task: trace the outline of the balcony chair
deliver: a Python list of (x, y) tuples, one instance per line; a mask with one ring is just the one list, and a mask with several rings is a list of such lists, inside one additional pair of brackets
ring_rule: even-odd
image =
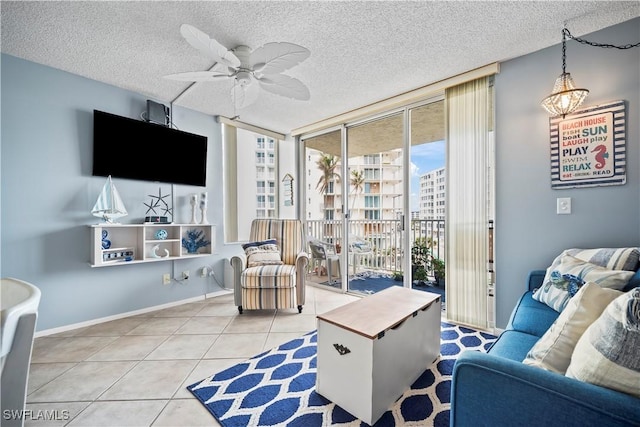
[(243, 245), (246, 254), (232, 257), (230, 261), (233, 269), (234, 285), (234, 301), (241, 315), (244, 310), (297, 308), (300, 314), (305, 301), (305, 275), (309, 261), (304, 242), (301, 221), (291, 219), (254, 219), (251, 225), (249, 243)]
[(318, 276), (320, 276), (323, 261), (326, 265), (329, 285), (333, 285), (333, 276), (332, 272), (334, 264), (337, 268), (337, 277), (340, 277), (340, 258), (335, 249), (335, 245), (315, 239), (309, 238), (309, 246), (311, 254), (311, 259), (313, 267), (318, 268)]
[(348, 249), (350, 261), (353, 267), (353, 275), (356, 276), (356, 268), (359, 263), (361, 263), (361, 258), (364, 256), (371, 256), (373, 253), (373, 247), (371, 243), (367, 241), (362, 237), (355, 235), (350, 234), (349, 237), (349, 245)]

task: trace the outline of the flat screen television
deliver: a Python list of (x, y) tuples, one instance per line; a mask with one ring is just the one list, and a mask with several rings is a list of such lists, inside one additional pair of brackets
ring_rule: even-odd
[(207, 137), (175, 129), (161, 125), (94, 110), (93, 157), (93, 176), (100, 176), (159, 182), (200, 186), (206, 186), (207, 148)]

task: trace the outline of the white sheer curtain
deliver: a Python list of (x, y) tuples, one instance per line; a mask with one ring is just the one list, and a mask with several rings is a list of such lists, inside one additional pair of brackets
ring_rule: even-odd
[(487, 268), (489, 257), (489, 242), (488, 223), (492, 211), (490, 198), (492, 153), (490, 77), (485, 77), (447, 89), (445, 95), (447, 118), (447, 180), (446, 234), (446, 286), (447, 316), (452, 321), (483, 328), (488, 328), (487, 309), (487, 287), (489, 283)]

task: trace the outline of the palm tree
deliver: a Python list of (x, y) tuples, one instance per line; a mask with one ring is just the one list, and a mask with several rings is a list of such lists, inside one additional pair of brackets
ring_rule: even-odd
[[(363, 171), (357, 170), (351, 170), (351, 178), (350, 182), (353, 187), (352, 193), (362, 193), (365, 179)], [(354, 196), (352, 203), (352, 210), (354, 207), (356, 198)]]
[[(331, 154), (323, 153), (319, 159), (315, 163), (322, 173), (315, 188), (323, 195), (325, 208), (327, 205), (333, 207), (333, 201), (328, 203), (329, 198), (327, 193), (332, 182), (340, 182), (341, 177), (336, 171), (337, 165), (338, 167), (339, 158)], [(332, 243), (334, 240), (334, 234), (335, 232), (333, 224), (325, 224), (323, 234), (330, 237)], [(325, 219), (327, 219), (325, 211)]]
[(330, 182), (334, 181), (339, 184), (341, 176), (336, 171), (339, 160), (339, 158), (331, 154), (322, 154), (320, 158), (316, 162), (317, 167), (321, 170), (322, 174), (315, 188), (322, 194), (326, 194), (329, 188)]

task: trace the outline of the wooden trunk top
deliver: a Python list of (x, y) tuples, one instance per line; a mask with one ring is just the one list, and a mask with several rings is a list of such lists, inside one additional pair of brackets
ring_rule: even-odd
[(383, 332), (399, 324), (414, 313), (425, 308), (440, 298), (439, 294), (420, 291), (397, 286), (392, 286), (386, 289), (317, 316), (319, 320), (325, 321), (371, 339), (375, 339)]

